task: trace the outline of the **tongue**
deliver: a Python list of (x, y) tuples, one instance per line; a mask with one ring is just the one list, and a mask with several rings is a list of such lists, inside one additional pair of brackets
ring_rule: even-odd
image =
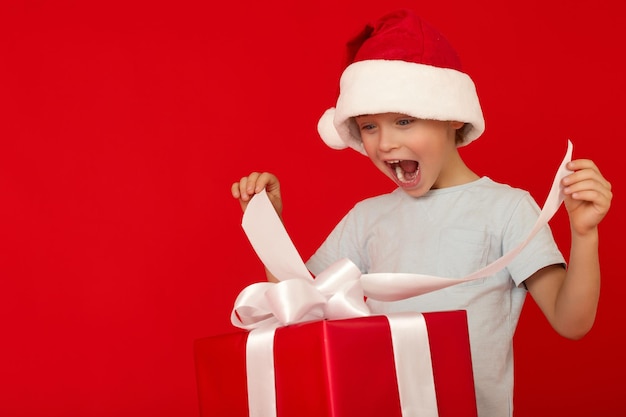
[(399, 162), (399, 164), (403, 171), (409, 173), (413, 173), (417, 170), (418, 166), (418, 165), (417, 161), (405, 160), (403, 160)]

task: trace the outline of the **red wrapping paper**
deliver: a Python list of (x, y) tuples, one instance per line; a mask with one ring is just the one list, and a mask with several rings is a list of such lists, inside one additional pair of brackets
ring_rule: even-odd
[[(389, 324), (385, 315), (342, 320), (323, 320), (292, 325), (277, 329), (274, 342), (274, 359), (277, 417), (402, 417)], [(439, 417), (477, 417), (476, 406), (466, 315), (465, 311), (423, 313), (428, 330)], [(247, 330), (234, 333), (195, 340), (194, 349), (201, 417), (217, 416), (248, 417), (246, 365), (246, 352)]]

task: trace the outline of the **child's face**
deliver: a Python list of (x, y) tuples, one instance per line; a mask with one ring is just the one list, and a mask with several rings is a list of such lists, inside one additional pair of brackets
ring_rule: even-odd
[(385, 113), (355, 117), (366, 153), (375, 165), (407, 193), (417, 198), (432, 188), (442, 188), (455, 185), (458, 163), (460, 159), (455, 141), (455, 131), (464, 124), (457, 122), (450, 122), (420, 119), (398, 113)]

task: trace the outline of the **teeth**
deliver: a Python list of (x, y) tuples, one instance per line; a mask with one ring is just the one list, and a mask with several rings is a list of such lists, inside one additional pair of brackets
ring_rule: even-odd
[(405, 181), (404, 174), (402, 169), (399, 165), (395, 167), (395, 171), (397, 176), (400, 181)]

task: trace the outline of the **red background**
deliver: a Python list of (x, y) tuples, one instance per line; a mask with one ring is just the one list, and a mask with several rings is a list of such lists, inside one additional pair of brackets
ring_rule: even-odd
[[(622, 391), (625, 371), (620, 251), (623, 230), (623, 176), (618, 169), (623, 147), (624, 75), (622, 14), (617, 0), (576, 1), (553, 7), (546, 1), (503, 2), (486, 0), (442, 2), (336, 0), (248, 2), (92, 2), (8, 0), (0, 8), (0, 416), (198, 416), (192, 344), (196, 338), (232, 331), (229, 316), (234, 298), (245, 285), (263, 279), (262, 268), (240, 227), (241, 211), (228, 193), (231, 183), (254, 169), (277, 172), (283, 183), (286, 225), (303, 258), (307, 258), (339, 219), (359, 199), (392, 189), (392, 184), (355, 151), (330, 151), (317, 136), (315, 126), (322, 112), (335, 102), (345, 43), (368, 20), (399, 6), (412, 6), (448, 36), (477, 84), (488, 127), (483, 137), (462, 151), (471, 166), (480, 174), (530, 190), (542, 205), (569, 138), (574, 142), (574, 156), (594, 158), (615, 189), (613, 208), (601, 226), (602, 297), (595, 327), (585, 339), (575, 342), (562, 339), (553, 332), (529, 299), (515, 339), (517, 363), (516, 416), (611, 415), (626, 413)], [(563, 208), (552, 222), (558, 242), (567, 253), (570, 236)]]

